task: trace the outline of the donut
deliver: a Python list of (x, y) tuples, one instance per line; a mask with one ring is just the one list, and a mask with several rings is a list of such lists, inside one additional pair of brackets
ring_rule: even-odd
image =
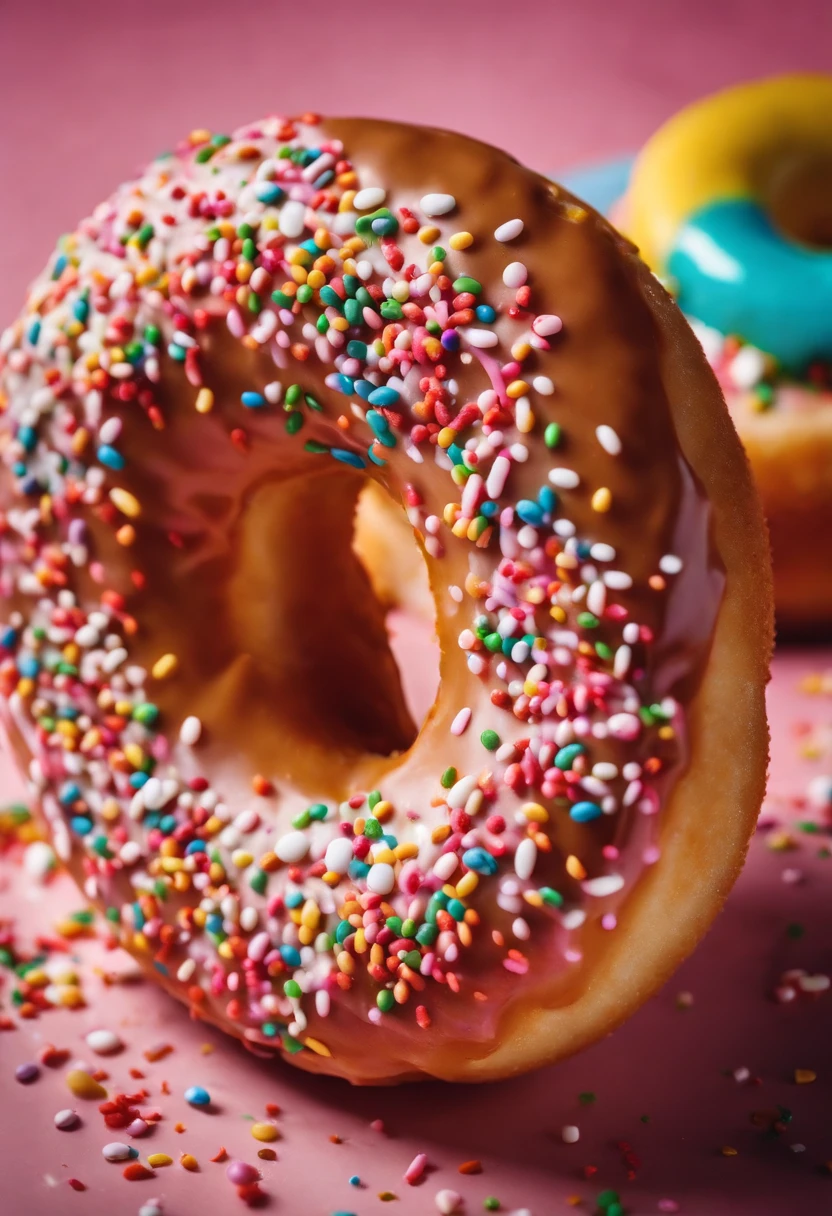
[[(772, 633), (766, 536), (753, 481), (715, 379), (682, 315), (620, 235), (580, 201), (497, 150), (459, 135), (383, 121), (272, 117), (227, 135), (197, 130), (63, 238), (2, 343), (1, 703), (4, 728), (58, 853), (117, 938), (168, 991), (253, 1050), (359, 1083), (503, 1077), (559, 1058), (609, 1031), (657, 988), (705, 931), (740, 868), (763, 794), (767, 749), (763, 694)], [(423, 725), (411, 721), (385, 632), (385, 609), (352, 542), (356, 497), (372, 482), (409, 522), (405, 542), (427, 570), (441, 652), (440, 688)]]
[(666, 280), (696, 330), (721, 383), (757, 479), (771, 533), (778, 624), (792, 630), (827, 628), (832, 620), (832, 566), (821, 560), (816, 539), (832, 529), (832, 144), (832, 75), (791, 75), (743, 84), (707, 98), (677, 114), (651, 138), (637, 159), (623, 210), (623, 226), (653, 269)]

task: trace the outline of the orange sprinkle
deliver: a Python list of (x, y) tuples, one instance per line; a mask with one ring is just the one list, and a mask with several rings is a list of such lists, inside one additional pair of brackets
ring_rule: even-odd
[(462, 1163), (458, 1168), (458, 1173), (466, 1175), (476, 1175), (482, 1173), (483, 1169), (481, 1161), (476, 1159)]
[(228, 1153), (224, 1146), (222, 1146), (215, 1155), (210, 1158), (211, 1161), (215, 1163), (221, 1163), (228, 1159)]
[(154, 1177), (153, 1171), (144, 1166), (141, 1162), (135, 1161), (125, 1167), (123, 1171), (123, 1177), (129, 1181), (141, 1180)]
[(180, 1163), (183, 1168), (192, 1172), (197, 1172), (199, 1169), (198, 1161), (192, 1154), (184, 1153), (180, 1157)]

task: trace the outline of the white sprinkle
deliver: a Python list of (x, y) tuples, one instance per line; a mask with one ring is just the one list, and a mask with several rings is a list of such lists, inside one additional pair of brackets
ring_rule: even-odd
[(669, 554), (662, 557), (659, 562), (659, 568), (664, 574), (671, 575), (676, 575), (682, 570), (683, 564), (682, 559), (675, 555)]
[(750, 390), (762, 381), (766, 372), (766, 359), (764, 354), (754, 346), (748, 345), (741, 348), (728, 365), (728, 373), (736, 388)]
[(443, 882), (447, 882), (456, 869), (458, 864), (458, 859), (455, 853), (449, 852), (440, 855), (433, 867), (433, 871)]
[(560, 332), (564, 326), (562, 320), (559, 316), (552, 314), (542, 314), (534, 319), (532, 326), (532, 331), (540, 337), (546, 337), (554, 335)]
[(23, 865), (26, 875), (34, 882), (43, 883), (56, 866), (57, 862), (55, 854), (52, 848), (48, 843), (41, 841), (35, 841), (28, 845), (24, 854)]
[(461, 1212), (462, 1198), (460, 1194), (450, 1189), (444, 1189), (437, 1192), (435, 1199), (435, 1203), (438, 1210), (442, 1216), (456, 1216), (456, 1214)]
[(355, 209), (361, 211), (374, 209), (380, 206), (384, 201), (386, 197), (386, 189), (378, 187), (369, 187), (359, 190), (355, 195), (353, 199), (353, 205)]
[(613, 673), (616, 679), (623, 679), (629, 670), (631, 661), (632, 653), (630, 647), (626, 645), (622, 645), (617, 648), (615, 653), (613, 665)]
[(577, 1143), (580, 1137), (580, 1132), (578, 1127), (574, 1125), (567, 1125), (562, 1128), (561, 1137), (564, 1143), (569, 1144)]
[(451, 809), (455, 809), (463, 807), (477, 785), (477, 780), (476, 776), (470, 775), (459, 779), (450, 789), (447, 796), (447, 801), (448, 805)]
[(192, 977), (196, 969), (196, 961), (191, 958), (187, 958), (181, 965), (176, 972), (176, 976), (180, 983), (187, 983)]
[(283, 384), (279, 381), (272, 381), (264, 386), (263, 393), (269, 403), (275, 405), (280, 402), (283, 390)]
[(194, 746), (198, 741), (202, 732), (202, 724), (200, 719), (195, 716), (189, 716), (182, 723), (179, 736), (181, 742), (187, 746)]
[(595, 580), (590, 586), (586, 599), (586, 604), (587, 608), (594, 616), (599, 617), (603, 615), (606, 607), (606, 589), (602, 580)]
[(524, 226), (523, 220), (515, 218), (500, 225), (494, 232), (494, 236), (496, 240), (503, 243), (513, 240), (522, 233)]
[(307, 855), (310, 845), (309, 837), (303, 831), (292, 831), (279, 838), (274, 849), (276, 856), (282, 861), (289, 864), (294, 864), (300, 861)]
[(496, 346), (499, 340), (497, 335), (493, 330), (473, 327), (460, 327), (459, 332), (461, 336), (469, 345), (479, 349), (484, 349)]
[(607, 425), (602, 425), (596, 428), (596, 436), (601, 447), (609, 454), (615, 456), (619, 455), (622, 449), (621, 440), (613, 428)]
[(105, 1029), (98, 1029), (90, 1032), (84, 1037), (89, 1048), (97, 1054), (102, 1055), (114, 1054), (122, 1049), (124, 1045), (122, 1040), (115, 1032)]
[(328, 871), (340, 874), (345, 874), (354, 855), (351, 840), (345, 837), (339, 836), (332, 840), (327, 847), (325, 855), (325, 863)]
[(518, 288), (522, 286), (526, 283), (528, 276), (528, 272), (526, 266), (520, 262), (512, 262), (506, 266), (503, 272), (503, 281), (505, 285), (511, 288)]
[(609, 734), (614, 738), (631, 741), (637, 738), (641, 731), (641, 723), (639, 718), (633, 714), (623, 712), (612, 715), (607, 722)]
[(607, 562), (614, 560), (616, 555), (615, 548), (605, 543), (597, 542), (592, 545), (590, 551), (590, 555), (594, 561)]
[(551, 395), (554, 391), (554, 383), (549, 377), (540, 375), (533, 378), (532, 385), (536, 392), (545, 396)]
[(70, 1130), (77, 1126), (79, 1122), (79, 1117), (74, 1110), (67, 1108), (56, 1113), (53, 1120), (55, 1127), (61, 1130)]
[(498, 455), (493, 462), (486, 481), (486, 492), (491, 500), (497, 500), (502, 493), (512, 464), (506, 456)]
[(611, 895), (622, 889), (624, 885), (623, 875), (611, 874), (585, 880), (581, 884), (582, 890), (588, 895), (599, 898)]
[(437, 193), (430, 193), (423, 196), (420, 201), (420, 208), (427, 217), (435, 217), (447, 214), (456, 207), (456, 199), (451, 194)]
[(387, 863), (377, 863), (372, 865), (366, 877), (367, 885), (370, 891), (380, 895), (385, 895), (391, 892), (395, 883), (395, 873), (393, 867)]
[(462, 735), (467, 728), (470, 721), (472, 712), (469, 707), (464, 707), (458, 712), (454, 718), (450, 728), (450, 734), (457, 736)]
[(280, 232), (289, 239), (294, 239), (301, 235), (304, 230), (306, 209), (304, 203), (296, 200), (289, 200), (283, 204), (278, 214), (278, 221)]
[(515, 852), (514, 863), (515, 874), (522, 880), (528, 880), (534, 871), (537, 855), (537, 847), (533, 839), (526, 837), (520, 841)]
[(549, 481), (555, 486), (562, 489), (575, 489), (580, 483), (580, 478), (577, 472), (570, 469), (557, 467), (550, 470), (548, 476)]
[(102, 1149), (102, 1154), (107, 1161), (112, 1162), (120, 1162), (128, 1159), (135, 1154), (129, 1145), (119, 1142), (112, 1142), (105, 1145)]
[(514, 936), (519, 940), (528, 940), (530, 936), (530, 928), (527, 921), (521, 917), (517, 917), (512, 924), (512, 931)]
[(633, 580), (631, 576), (625, 572), (621, 571), (608, 571), (603, 574), (603, 581), (608, 588), (615, 590), (627, 590), (631, 588)]

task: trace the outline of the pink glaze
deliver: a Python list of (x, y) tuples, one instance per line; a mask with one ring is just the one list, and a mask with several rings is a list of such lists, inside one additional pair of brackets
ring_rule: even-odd
[[(133, 1216), (153, 1195), (162, 1199), (164, 1216), (182, 1216), (201, 1211), (228, 1216), (248, 1210), (225, 1175), (231, 1159), (258, 1167), (269, 1212), (300, 1216), (345, 1212), (432, 1216), (437, 1192), (449, 1189), (463, 1195), (465, 1216), (482, 1211), (485, 1196), (499, 1196), (503, 1212), (548, 1216), (570, 1211), (566, 1198), (582, 1195), (587, 1213), (602, 1189), (617, 1189), (631, 1214), (678, 1211), (689, 1216), (765, 1216), (826, 1210), (831, 1180), (818, 1169), (832, 1154), (828, 1116), (832, 1075), (828, 1035), (830, 993), (776, 1003), (770, 995), (792, 967), (815, 973), (827, 970), (829, 861), (817, 857), (822, 838), (794, 832), (795, 849), (784, 853), (765, 847), (776, 827), (756, 836), (745, 871), (708, 940), (665, 990), (620, 1031), (581, 1055), (534, 1076), (478, 1088), (433, 1083), (388, 1090), (361, 1090), (250, 1057), (235, 1043), (188, 1020), (184, 1010), (144, 980), (107, 987), (94, 977), (94, 964), (127, 978), (134, 966), (120, 951), (104, 956), (96, 943), (80, 943), (75, 951), (90, 1008), (76, 1012), (51, 1010), (0, 1035), (0, 1086), (16, 1117), (4, 1120), (0, 1148), (5, 1214)], [(810, 818), (803, 798), (812, 779), (832, 771), (832, 649), (778, 653), (769, 698), (774, 750), (766, 817)], [(73, 1098), (62, 1080), (64, 1069), (44, 1068), (34, 1085), (16, 1085), (12, 1074), (19, 1064), (34, 1060), (45, 1042), (68, 1048), (73, 1059), (106, 1066), (116, 1089), (150, 1091), (142, 1112), (161, 1110), (164, 1120), (134, 1144), (142, 1153), (167, 1152), (175, 1163), (135, 1186), (101, 1156), (102, 1146), (125, 1135), (106, 1129), (94, 1103)], [(51, 930), (56, 919), (79, 906), (75, 888), (63, 875), (46, 889), (24, 883), (18, 866), (0, 859), (0, 917), (15, 917), (20, 941)], [(117, 1031), (127, 1046), (117, 1058), (97, 1059), (83, 1041), (88, 1030), (104, 1027)], [(279, 1103), (282, 1139), (266, 1146), (251, 1137), (248, 1117), (267, 1121), (265, 1103)], [(428, 662), (420, 655), (407, 682), (416, 710), (432, 695)], [(793, 1121), (773, 1137), (751, 1123), (751, 1112), (774, 1112), (778, 1103), (793, 1111)], [(205, 1086), (212, 1098), (210, 1113), (187, 1106), (182, 1093), (190, 1085)], [(61, 1132), (52, 1125), (56, 1111), (75, 1106), (84, 1123), (77, 1131)], [(797, 688), (806, 675), (829, 672), (827, 694), (808, 696)], [(424, 1176), (409, 1186), (404, 1175), (422, 1152), (428, 1157)], [(175, 1050), (152, 1064), (142, 1053), (164, 1042)], [(815, 1083), (795, 1085), (795, 1068), (815, 1070)], [(479, 1159), (483, 1173), (461, 1176), (458, 1165)], [(178, 1165), (181, 1152), (197, 1157), (199, 1173)], [(8, 1013), (8, 979), (0, 987), (0, 1013)], [(565, 1143), (561, 1132), (577, 1125), (579, 1142)], [(257, 1159), (258, 1148), (274, 1148), (278, 1161)], [(387, 1189), (399, 1197), (388, 1209), (377, 1197)], [(222, 1144), (230, 1156), (223, 1164), (209, 1161)], [(90, 1188), (75, 1194), (66, 1183), (71, 1176)], [(804, 926), (800, 940), (785, 933), (790, 923)], [(597, 1100), (583, 1105), (577, 1095), (590, 1092)], [(821, 754), (811, 761), (800, 754), (807, 747)], [(352, 1174), (363, 1179), (362, 1190), (348, 1184)], [(142, 1081), (129, 1077), (133, 1066), (145, 1073)], [(18, 792), (8, 776), (7, 798)]]

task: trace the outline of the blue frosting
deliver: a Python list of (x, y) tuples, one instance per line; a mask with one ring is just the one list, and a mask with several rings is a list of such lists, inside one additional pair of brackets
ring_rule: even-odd
[(679, 230), (667, 267), (678, 287), (678, 302), (684, 313), (726, 334), (737, 336), (774, 356), (785, 369), (800, 374), (815, 360), (832, 361), (832, 251), (803, 247), (777, 231), (758, 203), (740, 199), (712, 203), (693, 214)]

